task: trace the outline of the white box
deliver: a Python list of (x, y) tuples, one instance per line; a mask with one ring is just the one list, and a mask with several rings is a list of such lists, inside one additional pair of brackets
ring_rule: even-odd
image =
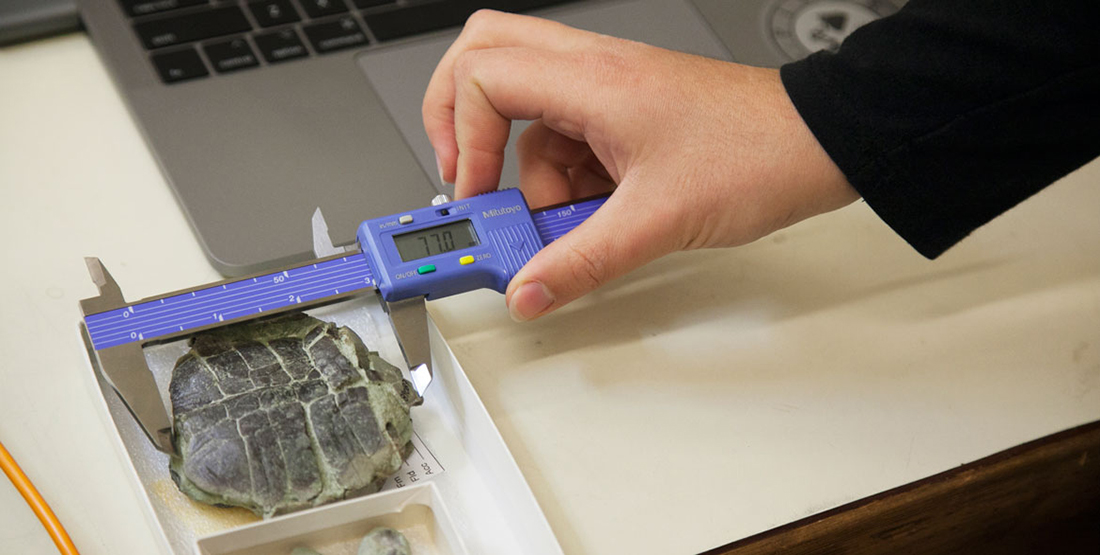
[(318, 508), (298, 514), (287, 515), (201, 538), (196, 543), (196, 554), (201, 555), (286, 555), (297, 547), (307, 547), (326, 555), (355, 555), (362, 538), (375, 527), (388, 527), (400, 531), (409, 542), (413, 553), (417, 555), (467, 555), (466, 550), (452, 523), (437, 488), (429, 483), (379, 493)]
[[(460, 546), (475, 554), (560, 555), (561, 549), (519, 468), (459, 363), (433, 323), (429, 320), (434, 379), (424, 396), (424, 405), (411, 408), (415, 432), (443, 467), (445, 472), (405, 478), (404, 487), (325, 507), (313, 508), (262, 522), (248, 510), (212, 507), (193, 501), (180, 492), (168, 474), (168, 456), (156, 450), (101, 374), (92, 368), (101, 417), (112, 431), (121, 463), (127, 466), (137, 495), (143, 500), (147, 521), (166, 553), (250, 553), (248, 541), (287, 541), (332, 533), (321, 514), (333, 519), (354, 518), (345, 522), (349, 527), (392, 518), (394, 500), (406, 499), (404, 489), (427, 484), (414, 490), (431, 501), (428, 506), (437, 539), (447, 537), (442, 531), (453, 530), (457, 541), (437, 544), (460, 554)], [(403, 359), (384, 312), (372, 295), (307, 312), (317, 317), (351, 327), (388, 361), (403, 368)], [(187, 348), (185, 340), (146, 348), (146, 357), (168, 407), (167, 390), (173, 363)]]

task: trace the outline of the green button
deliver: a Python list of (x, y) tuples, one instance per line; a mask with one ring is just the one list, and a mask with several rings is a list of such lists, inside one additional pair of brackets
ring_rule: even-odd
[(436, 271), (436, 267), (433, 263), (419, 267), (417, 270), (418, 274), (422, 275)]

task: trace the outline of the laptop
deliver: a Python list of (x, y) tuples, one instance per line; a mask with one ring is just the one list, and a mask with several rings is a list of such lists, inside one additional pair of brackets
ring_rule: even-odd
[[(855, 27), (898, 10), (902, 0), (305, 0), (79, 0), (83, 22), (213, 266), (225, 276), (239, 276), (311, 258), (310, 216), (320, 207), (336, 244), (350, 244), (360, 221), (425, 206), (438, 194), (454, 193), (438, 177), (433, 152), (421, 125), (420, 106), (431, 72), (472, 11), (484, 7), (543, 16), (576, 27), (682, 51), (759, 66), (775, 67), (821, 49), (835, 49)], [(508, 155), (501, 186), (515, 186), (519, 177), (514, 156)], [(525, 124), (515, 124), (513, 140)]]

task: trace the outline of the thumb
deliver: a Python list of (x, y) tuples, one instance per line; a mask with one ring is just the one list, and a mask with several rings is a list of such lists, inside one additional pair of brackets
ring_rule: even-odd
[(517, 321), (531, 320), (551, 312), (614, 279), (673, 250), (669, 237), (678, 235), (662, 228), (660, 214), (640, 203), (631, 202), (631, 191), (621, 185), (607, 201), (583, 223), (536, 254), (513, 278), (506, 292), (506, 300), (512, 318)]

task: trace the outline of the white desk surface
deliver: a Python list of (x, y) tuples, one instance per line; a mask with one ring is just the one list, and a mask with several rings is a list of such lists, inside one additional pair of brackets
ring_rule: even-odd
[[(861, 204), (795, 226), (747, 247), (680, 254), (658, 261), (542, 322), (512, 324), (499, 294), (478, 292), (432, 303), (432, 314), (490, 410), (567, 553), (692, 554), (1100, 417), (1100, 165), (1094, 162), (984, 228), (934, 263), (922, 259)], [(86, 36), (78, 34), (0, 50), (0, 261), (0, 437), (62, 520), (83, 554), (153, 553), (156, 547), (108, 437), (112, 432), (94, 410), (94, 390), (77, 330), (79, 300), (96, 294), (81, 257), (99, 256), (131, 300), (220, 279), (207, 262)], [(0, 479), (0, 544), (10, 553), (51, 553), (54, 546), (10, 484)]]

